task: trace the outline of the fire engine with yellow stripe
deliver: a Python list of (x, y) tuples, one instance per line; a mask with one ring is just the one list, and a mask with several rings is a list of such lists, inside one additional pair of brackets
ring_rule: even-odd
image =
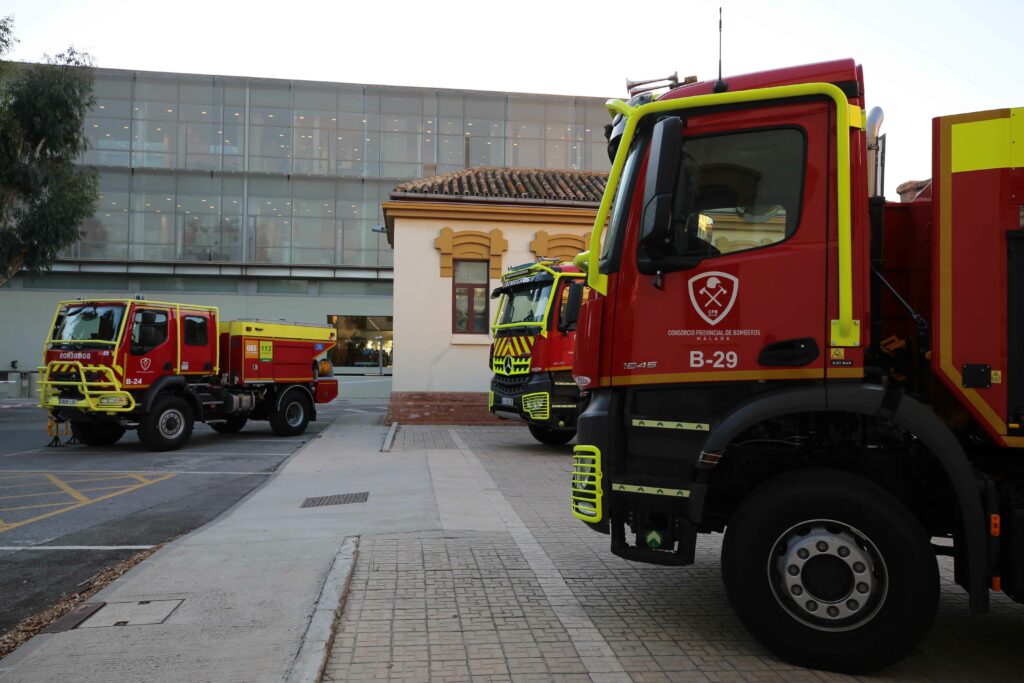
[(107, 299), (60, 301), (44, 349), (40, 377), (40, 405), (51, 414), (50, 429), (58, 445), (61, 425), (85, 446), (106, 446), (117, 442), (128, 429), (136, 429), (141, 443), (153, 451), (177, 450), (189, 440), (195, 421), (205, 422), (221, 434), (240, 431), (249, 419), (268, 421), (275, 434), (286, 437), (301, 434), (316, 417), (315, 405), (336, 399), (339, 387), (326, 353), (336, 344), (336, 332), (331, 326), (255, 320), (221, 321), (217, 307), (150, 301), (139, 298), (133, 300)]
[(1024, 602), (1024, 108), (944, 116), (932, 120), (932, 179), (911, 202), (887, 203), (882, 193), (881, 109), (866, 114), (864, 72), (850, 59), (701, 82), (672, 83), (662, 96), (637, 91), (629, 101), (609, 100), (611, 172), (586, 253), (578, 257), (591, 291), (580, 312), (573, 376), (591, 400), (579, 419), (572, 480), (572, 512), (594, 530), (609, 535), (612, 553), (633, 561), (667, 565), (693, 564), (698, 534), (725, 532), (720, 556), (725, 590), (743, 625), (772, 652), (799, 665), (851, 672), (877, 669), (908, 655), (925, 637), (940, 602), (939, 556), (948, 562), (974, 613), (987, 610), (991, 591)]
[(501, 284), (491, 295), (499, 300), (492, 328), (493, 339), (489, 359), (493, 375), (489, 395), (489, 410), (500, 417), (516, 417), (526, 421), (532, 435), (540, 442), (551, 445), (566, 444), (574, 437), (581, 395), (571, 376), (572, 359), (575, 341), (575, 316), (568, 313), (569, 309), (578, 310), (583, 294), (583, 274), (573, 265), (550, 260), (513, 267), (503, 275)]

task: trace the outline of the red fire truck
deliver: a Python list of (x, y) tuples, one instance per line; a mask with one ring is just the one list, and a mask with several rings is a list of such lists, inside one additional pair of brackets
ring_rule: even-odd
[(574, 437), (581, 394), (570, 374), (575, 340), (575, 314), (571, 323), (566, 311), (570, 305), (578, 309), (583, 287), (583, 275), (577, 267), (552, 260), (512, 267), (502, 278), (502, 283), (491, 295), (500, 299), (492, 330), (493, 339), (489, 360), (493, 374), (488, 401), (489, 411), (500, 416), (514, 415), (525, 420), (534, 439), (549, 445), (564, 445)]
[(207, 422), (219, 433), (239, 432), (249, 419), (268, 420), (275, 435), (290, 436), (301, 434), (316, 417), (315, 404), (329, 402), (338, 396), (338, 385), (325, 353), (336, 344), (336, 330), (327, 326), (253, 320), (220, 321), (217, 307), (138, 300), (95, 299), (60, 302), (46, 343), (40, 373), (40, 406), (50, 411), (52, 432), (62, 423), (69, 423), (71, 433), (84, 445), (103, 446), (117, 442), (128, 429), (136, 429), (141, 442), (152, 451), (177, 450), (189, 440), (195, 421)]
[(1024, 601), (1024, 150), (1024, 109), (1009, 109), (935, 118), (931, 188), (909, 204), (886, 203), (881, 196), (877, 150), (880, 109), (866, 117), (863, 70), (850, 59), (677, 86), (656, 100), (648, 93), (607, 104), (615, 119), (608, 130), (613, 164), (587, 252), (579, 258), (592, 291), (580, 313), (573, 378), (592, 398), (579, 420), (572, 483), (572, 513), (610, 539), (612, 553), (640, 562), (686, 566), (694, 560), (696, 534), (723, 531), (722, 573), (728, 598), (747, 629), (768, 648), (792, 663), (843, 671), (867, 671), (898, 661), (923, 639), (937, 610), (939, 590), (936, 555), (952, 556), (956, 582), (967, 592), (972, 611), (985, 611), (992, 590)]

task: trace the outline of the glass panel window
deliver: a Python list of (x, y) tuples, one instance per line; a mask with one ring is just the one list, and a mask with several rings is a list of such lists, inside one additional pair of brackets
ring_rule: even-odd
[(454, 265), (453, 282), (452, 333), (486, 334), (488, 330), (487, 326), (489, 301), (488, 282), (488, 269), (489, 265), (487, 261), (473, 261), (457, 260)]
[(327, 316), (327, 322), (337, 330), (337, 345), (327, 353), (335, 368), (335, 372), (341, 374), (377, 374), (390, 375), (393, 362), (393, 316), (354, 316), (337, 314)]
[(131, 355), (144, 355), (166, 341), (168, 336), (168, 317), (166, 312), (149, 310), (138, 310), (134, 317), (131, 335)]
[(208, 343), (208, 319), (204, 317), (186, 315), (184, 318), (184, 344), (191, 346), (206, 346)]
[(665, 256), (698, 256), (709, 257), (770, 245), (784, 240), (795, 232), (799, 218), (805, 150), (804, 133), (795, 129), (778, 129), (685, 139), (674, 212), (673, 237)]

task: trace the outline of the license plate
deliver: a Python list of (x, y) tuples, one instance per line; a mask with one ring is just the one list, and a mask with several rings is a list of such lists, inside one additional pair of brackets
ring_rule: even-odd
[(508, 406), (514, 406), (514, 399), (510, 397), (501, 397), (501, 405)]
[(73, 398), (60, 398), (58, 402), (59, 405), (72, 406), (76, 406), (78, 401)]

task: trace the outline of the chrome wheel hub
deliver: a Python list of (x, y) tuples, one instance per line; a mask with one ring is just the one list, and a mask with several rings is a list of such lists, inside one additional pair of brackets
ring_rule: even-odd
[(301, 425), (304, 415), (304, 409), (300, 402), (296, 401), (288, 405), (285, 411), (285, 418), (288, 425), (294, 428)]
[(850, 630), (861, 626), (875, 616), (884, 602), (888, 586), (885, 563), (874, 544), (866, 536), (850, 526), (830, 520), (813, 520), (793, 526), (776, 540), (768, 565), (769, 580), (776, 599), (789, 614), (806, 625), (819, 630), (834, 631)]
[(158, 422), (158, 428), (162, 437), (169, 439), (174, 439), (180, 436), (184, 430), (185, 426), (185, 418), (181, 411), (175, 409), (171, 409), (162, 413)]

